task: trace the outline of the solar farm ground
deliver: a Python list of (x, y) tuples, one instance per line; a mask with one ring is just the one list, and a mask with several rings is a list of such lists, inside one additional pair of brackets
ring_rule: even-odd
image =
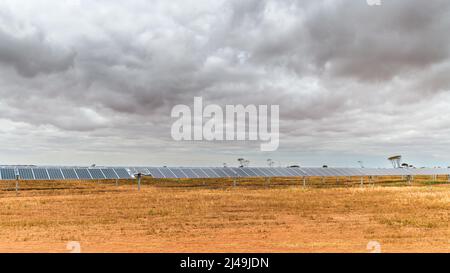
[(146, 179), (140, 193), (132, 182), (120, 181), (119, 186), (115, 186), (114, 182), (104, 183), (72, 181), (60, 182), (20, 182), (21, 190), (16, 194), (13, 181), (0, 183), (0, 252), (69, 252), (66, 248), (69, 241), (79, 241), (82, 252), (366, 252), (369, 241), (380, 242), (382, 252), (450, 252), (450, 185), (443, 180), (437, 183), (415, 181), (411, 187), (394, 180), (386, 186), (364, 184), (361, 189), (358, 178), (348, 187), (323, 187), (344, 182), (331, 179), (324, 181), (317, 179), (308, 181), (313, 187), (302, 188), (299, 181), (254, 181), (239, 181), (237, 187), (232, 187), (232, 181), (197, 181), (193, 183), (186, 181), (158, 182)]

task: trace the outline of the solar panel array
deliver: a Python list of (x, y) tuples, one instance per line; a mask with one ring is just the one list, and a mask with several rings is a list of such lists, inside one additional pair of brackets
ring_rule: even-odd
[(196, 168), (178, 167), (151, 167), (147, 168), (129, 168), (134, 173), (141, 173), (145, 175), (149, 175), (155, 178), (219, 178), (242, 177), (344, 177), (367, 176), (396, 176), (419, 175), (450, 175), (450, 169), (405, 169), (401, 168), (395, 169), (357, 168), (275, 168), (262, 167), (260, 168), (252, 167), (237, 168), (231, 167), (200, 167)]
[(143, 167), (99, 168), (83, 168), (53, 167), (49, 168), (33, 167), (14, 167), (0, 166), (0, 180), (15, 180), (17, 175), (23, 180), (91, 180), (114, 179), (130, 179), (134, 178), (134, 174), (140, 173), (144, 175), (148, 175), (154, 178), (169, 178), (173, 179), (192, 178), (233, 178), (246, 177), (250, 178), (255, 177), (345, 177), (368, 176), (387, 176), (430, 175), (450, 175), (450, 169), (440, 168), (429, 168), (413, 169), (399, 168), (395, 169), (357, 168), (314, 168), (248, 167), (241, 168), (231, 167), (198, 167), (194, 168), (182, 167)]
[(135, 177), (125, 168), (61, 168), (55, 167), (51, 168), (29, 167), (0, 167), (0, 180), (15, 180), (18, 174), (20, 180), (89, 180), (96, 179), (94, 180), (113, 179), (131, 179)]

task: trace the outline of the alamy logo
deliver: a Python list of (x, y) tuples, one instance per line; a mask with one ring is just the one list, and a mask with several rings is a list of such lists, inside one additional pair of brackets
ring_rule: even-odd
[[(194, 102), (193, 111), (189, 106), (181, 104), (174, 106), (171, 112), (171, 118), (178, 118), (172, 125), (171, 134), (173, 139), (177, 141), (189, 141), (193, 140), (198, 141), (262, 141), (260, 147), (261, 151), (274, 151), (278, 149), (279, 143), (279, 105), (270, 105), (270, 113), (268, 105), (246, 105), (225, 105), (225, 114), (222, 107), (215, 104), (211, 104), (204, 106), (202, 97), (194, 97)], [(270, 124), (268, 123), (269, 119), (270, 114)]]

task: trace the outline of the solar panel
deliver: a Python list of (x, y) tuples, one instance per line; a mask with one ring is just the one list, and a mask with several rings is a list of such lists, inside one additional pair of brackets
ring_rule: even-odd
[(267, 172), (268, 171), (264, 169), (266, 168), (258, 168), (259, 173), (261, 173), (261, 176), (266, 177), (268, 177), (273, 176), (271, 174)]
[(182, 173), (183, 173), (185, 178), (198, 178), (199, 176), (195, 173), (194, 173), (193, 169), (189, 168), (184, 168), (180, 169)]
[(203, 169), (197, 168), (195, 169), (191, 169), (192, 172), (198, 176), (198, 178), (210, 178), (210, 177)]
[(61, 169), (61, 170), (63, 174), (65, 179), (78, 179), (78, 178), (77, 174), (76, 174), (74, 169), (64, 168)]
[(88, 169), (88, 171), (93, 179), (105, 179), (105, 177), (101, 170), (99, 169)]
[(114, 170), (120, 179), (129, 179), (133, 178), (128, 172), (125, 168), (114, 168)]
[(285, 170), (289, 175), (289, 176), (293, 177), (297, 177), (298, 175), (295, 171), (290, 168), (286, 168)]
[(34, 168), (33, 171), (34, 176), (36, 180), (48, 180), (50, 179), (48, 175), (47, 170), (42, 168)]
[(321, 173), (319, 168), (309, 168), (305, 170), (308, 174), (310, 176), (322, 176), (322, 173)]
[(289, 168), (278, 168), (278, 170), (284, 175), (282, 176), (288, 177), (292, 176), (288, 169)]
[(103, 173), (105, 177), (105, 179), (117, 179), (118, 177), (116, 173), (115, 173), (113, 169), (101, 169), (101, 170)]
[(169, 168), (172, 173), (177, 177), (175, 178), (189, 178), (184, 174), (185, 173), (180, 170), (182, 169), (174, 168)]
[(64, 177), (61, 171), (61, 169), (51, 168), (52, 169), (47, 169), (48, 174), (50, 179), (53, 180), (60, 180), (64, 179)]
[(250, 175), (248, 174), (242, 170), (244, 168), (233, 168), (233, 170), (237, 173), (238, 177), (247, 177)]
[(263, 168), (265, 173), (267, 173), (269, 177), (273, 177), (277, 176), (271, 169), (273, 168), (269, 168), (265, 167), (267, 168)]
[[(303, 177), (307, 176), (326, 177), (367, 176), (395, 176), (418, 175), (450, 175), (450, 168), (424, 168), (420, 169), (408, 168), (306, 168), (285, 168), (277, 167), (273, 168), (263, 167), (247, 167), (243, 168), (227, 167), (207, 167), (201, 168), (171, 167), (167, 168), (143, 167), (130, 167), (129, 170), (146, 175), (150, 175), (155, 178), (218, 178), (241, 177)], [(0, 178), (4, 180), (12, 180), (16, 179), (16, 172), (20, 179), (29, 180), (37, 179), (42, 180), (85, 179), (116, 179), (120, 178), (129, 179), (133, 178), (126, 168), (78, 168), (74, 169), (70, 168), (43, 168), (19, 167), (15, 168), (6, 166), (0, 169)]]
[(219, 176), (210, 168), (201, 168), (202, 171), (208, 175), (208, 178), (218, 178)]
[(222, 170), (224, 168), (213, 168), (213, 170), (214, 170), (216, 174), (218, 174), (219, 177), (226, 178), (230, 176)]
[(290, 168), (290, 170), (298, 174), (296, 175), (299, 176), (304, 176), (307, 174), (304, 172), (299, 168)]
[(237, 175), (231, 168), (225, 167), (222, 169), (229, 177), (236, 177)]
[(88, 180), (93, 178), (91, 176), (87, 169), (83, 169), (79, 168), (81, 169), (75, 169), (75, 171), (79, 179), (81, 179)]
[(279, 168), (270, 168), (270, 171), (277, 177), (283, 177), (284, 175), (284, 174), (280, 172)]
[(159, 168), (160, 172), (166, 177), (164, 178), (176, 178), (176, 175), (172, 173), (169, 169), (170, 168), (162, 167), (164, 168)]
[(154, 178), (165, 178), (165, 176), (160, 172), (158, 168), (148, 168), (149, 171), (151, 176)]
[(18, 171), (20, 179), (27, 180), (34, 180), (34, 178), (32, 170), (29, 168), (19, 168)]
[(250, 168), (243, 168), (241, 169), (249, 175), (247, 176), (254, 177), (258, 177), (258, 175)]
[(0, 168), (0, 172), (2, 180), (15, 180), (16, 178), (15, 170), (12, 168), (2, 168), (1, 170)]
[(144, 175), (147, 175), (151, 173), (149, 172), (148, 168), (143, 167), (139, 167), (134, 169), (137, 170), (133, 173), (140, 173)]
[(347, 175), (344, 170), (340, 168), (336, 168), (335, 170), (334, 168), (335, 174), (336, 172), (337, 176), (347, 176)]
[(248, 170), (254, 175), (252, 176), (259, 177), (265, 177), (264, 173), (260, 172), (261, 171), (257, 168), (253, 167), (249, 167), (245, 169)]
[(337, 175), (335, 174), (328, 168), (321, 168), (317, 170), (319, 171), (317, 172), (320, 172), (321, 176), (326, 177), (331, 177)]

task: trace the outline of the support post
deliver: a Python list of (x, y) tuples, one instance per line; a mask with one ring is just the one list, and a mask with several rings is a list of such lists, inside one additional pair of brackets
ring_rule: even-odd
[(141, 173), (139, 173), (137, 174), (138, 186), (138, 191), (140, 191), (141, 187)]
[(237, 183), (237, 178), (234, 178), (233, 181), (233, 187), (236, 187)]
[(16, 175), (16, 180), (15, 187), (16, 195), (20, 194), (19, 193), (19, 182), (20, 176), (18, 175)]
[(303, 177), (303, 186), (305, 189), (306, 185), (306, 177)]
[(364, 177), (361, 177), (360, 182), (360, 186), (363, 187), (364, 185)]
[(118, 186), (118, 179), (115, 180), (115, 185)]

